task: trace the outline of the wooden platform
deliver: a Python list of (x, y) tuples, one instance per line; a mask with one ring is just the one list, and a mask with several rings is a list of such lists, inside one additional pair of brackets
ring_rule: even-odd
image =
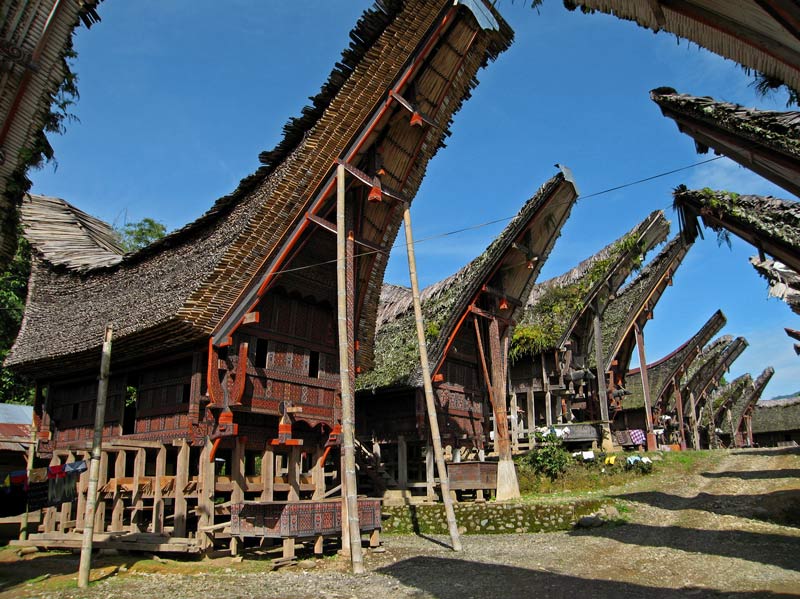
[[(200, 552), (200, 548), (194, 539), (169, 537), (163, 535), (148, 533), (103, 533), (94, 535), (93, 546), (97, 549), (114, 549), (118, 550), (192, 554)], [(19, 547), (36, 547), (43, 550), (56, 549), (81, 549), (82, 535), (77, 533), (62, 533), (52, 532), (48, 533), (33, 534), (26, 540), (12, 540), (9, 545)]]

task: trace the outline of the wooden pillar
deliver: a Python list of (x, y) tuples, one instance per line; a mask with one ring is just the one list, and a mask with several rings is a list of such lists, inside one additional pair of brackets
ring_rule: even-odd
[(341, 163), (337, 168), (337, 207), (336, 211), (337, 239), (337, 314), (342, 412), (342, 447), (344, 459), (343, 500), (347, 505), (348, 533), (350, 541), (350, 556), (353, 573), (359, 574), (364, 572), (359, 521), (358, 519), (356, 470), (354, 444), (355, 428), (353, 385), (355, 374), (355, 365), (352, 361), (352, 353), (354, 289), (354, 270), (352, 242), (352, 236), (346, 241), (346, 226), (345, 169)]
[(532, 388), (526, 392), (526, 405), (528, 412), (527, 424), (528, 432), (529, 448), (533, 447), (535, 443), (535, 438), (536, 420), (534, 400), (534, 392)]
[(190, 455), (190, 447), (185, 438), (181, 439), (177, 459), (175, 478), (173, 525), (173, 536), (178, 537), (186, 537), (187, 533), (187, 502), (184, 491), (188, 484), (189, 477)]
[(510, 406), (511, 418), (510, 426), (511, 438), (511, 448), (513, 452), (519, 449), (519, 443), (518, 441), (519, 437), (518, 406), (516, 393), (512, 393), (511, 396)]
[(754, 444), (751, 415), (748, 413), (744, 418), (746, 426), (747, 436), (748, 442), (747, 446), (753, 448)]
[[(60, 513), (60, 531), (64, 533), (68, 532), (69, 524), (72, 518), (72, 502), (66, 501), (61, 504)], [(75, 458), (74, 454), (71, 450), (68, 454), (64, 463), (75, 463)]]
[(131, 517), (130, 532), (143, 532), (142, 522), (144, 517), (143, 482), (147, 457), (145, 449), (140, 448), (136, 450), (134, 463), (132, 505), (133, 508)]
[(167, 451), (166, 447), (162, 444), (157, 451), (155, 476), (154, 479), (154, 487), (153, 491), (154, 495), (152, 513), (152, 531), (157, 534), (162, 533), (164, 529), (164, 515), (163, 484), (162, 477), (164, 477), (166, 472), (166, 465)]
[(262, 489), (260, 499), (262, 501), (273, 501), (274, 485), (274, 478), (275, 456), (273, 449), (271, 445), (267, 445), (264, 450), (262, 457), (261, 467), (260, 471), (262, 484)]
[(324, 449), (319, 448), (315, 450), (313, 458), (314, 460), (314, 465), (312, 473), (312, 478), (314, 485), (314, 491), (312, 499), (317, 500), (323, 499), (325, 494), (325, 465), (324, 461), (325, 453)]
[(604, 452), (613, 451), (613, 444), (611, 440), (608, 406), (608, 394), (606, 384), (605, 362), (602, 349), (602, 330), (598, 303), (596, 301), (593, 306), (593, 321), (595, 352), (595, 360), (597, 367), (598, 401), (599, 400), (603, 431), (602, 448)]
[(731, 436), (731, 441), (730, 439), (729, 447), (736, 447), (736, 431), (733, 422), (731, 409), (730, 408), (726, 410), (726, 415)]
[(209, 530), (214, 526), (215, 514), (214, 507), (215, 485), (215, 465), (211, 459), (212, 442), (208, 439), (200, 455), (200, 462), (199, 467), (200, 479), (198, 499), (198, 509), (199, 515), (197, 536), (199, 548), (204, 551), (213, 547), (213, 533)]
[(236, 436), (234, 447), (232, 454), (231, 475), (232, 488), (231, 499), (231, 503), (240, 503), (244, 501), (244, 494), (246, 486), (245, 475), (245, 444), (242, 437)]
[[(493, 317), (489, 322), (489, 349), (491, 362), (492, 400), (497, 432), (495, 438), (495, 449), (498, 455), (497, 493), (496, 500), (500, 501), (520, 497), (519, 487), (515, 467), (512, 459), (506, 403), (506, 374), (505, 363), (501, 351), (503, 343), (500, 336), (499, 321)], [(506, 330), (504, 337), (508, 335)]]
[(692, 443), (695, 450), (700, 450), (699, 430), (697, 418), (695, 397), (693, 392), (690, 392), (689, 398), (690, 404), (690, 423), (692, 431)]
[[(105, 522), (106, 512), (106, 499), (98, 494), (97, 500), (97, 504), (95, 509), (94, 534), (105, 532), (106, 526)], [(98, 489), (104, 488), (108, 481), (108, 465), (109, 455), (107, 451), (101, 451), (98, 484)], [(87, 499), (88, 497), (88, 480), (87, 482)], [(88, 470), (85, 474), (88, 478), (89, 473)]]
[(429, 440), (426, 444), (425, 462), (426, 482), (426, 495), (429, 500), (433, 500), (436, 498), (435, 487), (435, 470), (433, 450), (432, 445)]
[[(54, 532), (56, 528), (58, 515), (57, 508), (53, 507), (48, 507), (43, 509), (43, 527), (45, 533)], [(51, 459), (49, 465), (52, 466), (58, 466), (61, 462), (60, 458), (55, 453)]]
[(676, 376), (673, 380), (673, 386), (676, 397), (676, 403), (680, 440), (681, 449), (685, 450), (687, 446), (684, 421), (684, 409), (681, 392), (680, 385), (679, 386), (680, 379)]
[(298, 501), (300, 498), (300, 476), (302, 468), (301, 461), (301, 452), (300, 448), (296, 446), (292, 446), (287, 457), (288, 461), (288, 473), (287, 475), (289, 486), (288, 501)]
[(645, 407), (647, 440), (647, 451), (656, 451), (657, 445), (653, 427), (652, 408), (648, 372), (646, 357), (644, 337), (640, 326), (637, 321), (634, 325), (634, 329), (640, 364), (640, 372), (642, 383)]
[(544, 354), (540, 354), (541, 362), (541, 367), (542, 385), (545, 392), (545, 417), (546, 425), (548, 428), (552, 426), (553, 422), (552, 415), (552, 398), (549, 381), (546, 370)]
[[(81, 473), (77, 482), (76, 503), (76, 520), (75, 529), (82, 531), (84, 526), (85, 517), (86, 501), (89, 474), (88, 469)], [(81, 459), (89, 465), (91, 458), (91, 454), (87, 452), (82, 452)], [(98, 509), (96, 504), (95, 511)], [(99, 478), (98, 480), (98, 489), (99, 487)]]
[(126, 475), (126, 452), (123, 450), (118, 450), (115, 460), (114, 475), (115, 480), (112, 504), (111, 532), (121, 532), (123, 529), (124, 509), (125, 507), (120, 482)]
[[(38, 435), (38, 419), (36, 413), (41, 401), (41, 389), (37, 383), (35, 393), (35, 398), (36, 406), (33, 411), (32, 420), (30, 427), (30, 443), (27, 449), (26, 460), (26, 472), (29, 479), (34, 464)], [(19, 540), (25, 540), (28, 538), (29, 517), (28, 505), (26, 500), (25, 512), (22, 515), (20, 525)]]
[(408, 486), (408, 459), (407, 446), (405, 438), (403, 435), (399, 435), (397, 439), (397, 480), (400, 490), (407, 490)]

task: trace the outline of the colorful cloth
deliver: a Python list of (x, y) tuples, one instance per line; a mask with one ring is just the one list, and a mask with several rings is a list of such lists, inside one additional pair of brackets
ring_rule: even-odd
[(29, 477), (29, 483), (42, 483), (47, 481), (48, 477), (48, 468), (39, 468), (31, 470)]
[(631, 440), (633, 444), (637, 445), (641, 445), (645, 443), (646, 436), (643, 430), (639, 429), (633, 429), (629, 431)]
[(64, 465), (64, 471), (66, 474), (75, 473), (81, 473), (87, 471), (87, 462), (82, 460), (77, 462), (68, 463)]
[(616, 455), (606, 456), (604, 463), (607, 465), (614, 465), (616, 460)]
[(64, 478), (65, 474), (64, 465), (56, 465), (48, 467), (48, 479), (55, 479)]
[(27, 484), (27, 472), (24, 470), (20, 470), (18, 471), (14, 471), (10, 473), (10, 483), (16, 485), (23, 484)]

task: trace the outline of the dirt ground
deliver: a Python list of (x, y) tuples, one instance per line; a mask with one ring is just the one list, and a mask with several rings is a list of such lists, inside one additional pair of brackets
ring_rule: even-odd
[(347, 573), (348, 562), (335, 556), (301, 560), (298, 564), (275, 570), (269, 560), (246, 557), (240, 564), (226, 557), (200, 561), (154, 560), (139, 555), (97, 558), (89, 591), (76, 590), (77, 556), (45, 554), (18, 558), (9, 548), (0, 552), (0, 599), (21, 598), (219, 598), (416, 598), (461, 599), (485, 597), (575, 597), (610, 598), (645, 597), (655, 599), (678, 597), (784, 597), (800, 595), (800, 452), (796, 450), (745, 450), (706, 454), (695, 468), (662, 470), (612, 490), (622, 520), (596, 528), (557, 533), (463, 537), (464, 551), (456, 554), (447, 547), (447, 537), (384, 536), (384, 553), (366, 553), (366, 575), (354, 576)]

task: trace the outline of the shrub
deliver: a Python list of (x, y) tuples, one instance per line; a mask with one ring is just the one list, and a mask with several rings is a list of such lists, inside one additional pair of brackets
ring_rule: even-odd
[(536, 439), (537, 443), (537, 447), (521, 458), (519, 462), (532, 468), (535, 474), (546, 476), (553, 481), (566, 471), (571, 459), (570, 453), (565, 449), (561, 440), (554, 434), (550, 433), (546, 435), (537, 434)]

